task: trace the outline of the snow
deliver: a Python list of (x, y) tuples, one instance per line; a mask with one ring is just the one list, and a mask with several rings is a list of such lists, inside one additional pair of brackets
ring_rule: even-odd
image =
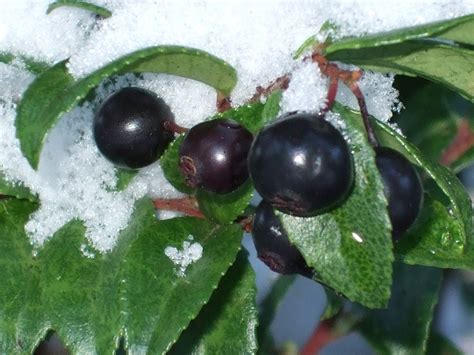
[(165, 255), (175, 264), (176, 268), (176, 274), (180, 277), (184, 277), (186, 270), (188, 266), (198, 261), (202, 256), (203, 252), (203, 248), (200, 244), (196, 242), (192, 244), (193, 236), (189, 235), (188, 240), (184, 241), (182, 246), (182, 250), (178, 250), (177, 248), (170, 246), (166, 247), (164, 251)]
[[(258, 85), (265, 85), (285, 73), (292, 73), (292, 82), (283, 97), (282, 112), (293, 110), (317, 110), (325, 105), (327, 82), (313, 64), (292, 60), (293, 51), (328, 19), (338, 27), (337, 36), (358, 35), (449, 18), (474, 12), (474, 2), (469, 0), (417, 1), (352, 1), (336, 0), (329, 3), (315, 0), (283, 0), (219, 2), (215, 0), (161, 1), (94, 0), (95, 4), (107, 7), (113, 14), (110, 18), (102, 19), (84, 10), (63, 7), (46, 16), (47, 0), (26, 1), (10, 0), (2, 2), (0, 17), (0, 53), (7, 52), (52, 64), (70, 57), (68, 68), (74, 77), (79, 79), (124, 54), (149, 46), (161, 44), (183, 45), (202, 49), (229, 62), (238, 71), (238, 83), (232, 95), (233, 105), (240, 105), (253, 95)], [(180, 125), (190, 127), (215, 113), (215, 92), (205, 85), (190, 80), (167, 75), (147, 74), (136, 76), (130, 74), (106, 80), (96, 91), (96, 98), (65, 114), (48, 136), (41, 157), (38, 171), (34, 171), (22, 155), (15, 134), (15, 111), (22, 94), (34, 78), (18, 58), (10, 64), (0, 64), (0, 169), (11, 182), (21, 181), (40, 197), (41, 205), (25, 226), (32, 244), (40, 248), (63, 224), (77, 217), (84, 222), (88, 244), (101, 253), (113, 249), (120, 232), (127, 226), (136, 200), (146, 195), (154, 197), (182, 197), (166, 180), (158, 163), (143, 169), (123, 192), (113, 191), (116, 185), (115, 168), (99, 154), (92, 137), (91, 126), (95, 109), (105, 97), (123, 86), (138, 86), (154, 91), (168, 103)], [(360, 82), (371, 114), (384, 121), (402, 107), (393, 85), (393, 76), (366, 72)], [(355, 100), (341, 84), (337, 100), (357, 109)]]

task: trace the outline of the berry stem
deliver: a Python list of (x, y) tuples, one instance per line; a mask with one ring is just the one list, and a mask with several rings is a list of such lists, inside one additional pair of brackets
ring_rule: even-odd
[(381, 146), (377, 138), (373, 127), (371, 123), (364, 96), (360, 89), (359, 85), (354, 81), (344, 82), (350, 89), (357, 99), (364, 124), (367, 134), (369, 143), (375, 148)]
[(153, 200), (154, 205), (156, 209), (163, 210), (168, 210), (173, 211), (180, 212), (188, 216), (200, 218), (205, 218), (201, 211), (198, 208), (196, 199), (192, 197), (183, 197), (185, 198), (165, 199), (157, 199)]
[(186, 128), (179, 125), (173, 121), (169, 120), (166, 120), (163, 124), (165, 130), (169, 131), (173, 133), (179, 134), (186, 133), (189, 129)]
[(338, 86), (338, 78), (336, 77), (331, 77), (327, 95), (326, 103), (326, 107), (321, 110), (320, 114), (324, 114), (331, 110), (335, 102), (335, 99), (337, 94)]

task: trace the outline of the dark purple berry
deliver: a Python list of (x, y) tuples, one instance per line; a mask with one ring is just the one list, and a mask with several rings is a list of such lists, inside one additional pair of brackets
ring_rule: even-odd
[(390, 219), (392, 226), (392, 235), (395, 240), (399, 238), (415, 221), (421, 209), (423, 201), (423, 188), (421, 180), (415, 168), (402, 154), (397, 151), (387, 147), (375, 147), (376, 159), (376, 165), (381, 175), (384, 187), (384, 192), (388, 202), (388, 210)]
[(223, 194), (231, 192), (243, 184), (248, 178), (247, 157), (253, 138), (252, 134), (245, 128), (233, 120), (227, 119), (216, 119), (200, 123), (189, 130), (180, 148), (180, 168), (188, 185), (193, 188), (201, 188), (216, 193)]
[(274, 213), (272, 206), (268, 202), (262, 201), (257, 208), (253, 223), (252, 234), (257, 253), (258, 258), (262, 261), (272, 270), (281, 274), (293, 274), (297, 273), (307, 277), (311, 278), (313, 274), (313, 270), (306, 263), (302, 255), (296, 247), (290, 242), (286, 233), (283, 228), (279, 219)]
[(249, 153), (249, 172), (255, 188), (264, 199), (268, 201), (276, 208), (282, 212), (298, 216), (312, 216), (326, 212), (342, 202), (347, 196), (352, 188), (354, 177), (354, 167), (351, 153), (341, 133), (321, 116), (305, 113), (292, 113), (281, 118), (262, 129), (256, 137)]
[(149, 165), (158, 159), (173, 139), (174, 134), (164, 129), (163, 123), (168, 120), (174, 121), (173, 115), (167, 104), (151, 92), (140, 88), (131, 87), (121, 89), (104, 100), (95, 116), (93, 125), (94, 137), (98, 148), (105, 157), (117, 166), (132, 169), (140, 168)]

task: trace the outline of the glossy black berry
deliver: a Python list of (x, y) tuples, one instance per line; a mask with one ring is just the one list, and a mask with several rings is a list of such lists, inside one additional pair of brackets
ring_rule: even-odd
[(280, 211), (297, 216), (313, 216), (327, 211), (339, 204), (346, 198), (352, 187), (354, 178), (354, 170), (352, 156), (347, 144), (339, 131), (321, 116), (304, 113), (295, 113), (283, 117), (262, 129), (254, 140), (249, 155), (249, 169), (250, 175), (256, 189), (262, 197)]
[(93, 126), (94, 137), (98, 148), (103, 155), (117, 166), (133, 169), (144, 167), (151, 164), (159, 158), (174, 137), (174, 134), (164, 129), (163, 125), (166, 120), (174, 120), (172, 112), (164, 101), (151, 92), (140, 88), (129, 87), (120, 90), (111, 95), (102, 103), (95, 116)]
[(302, 255), (299, 251), (290, 241), (279, 220), (275, 214), (272, 207), (268, 202), (262, 201), (257, 208), (253, 223), (252, 234), (257, 253), (258, 258), (262, 261), (272, 270), (281, 274), (293, 274), (297, 273), (311, 278), (313, 271), (306, 263)]
[(247, 157), (253, 138), (252, 134), (245, 128), (233, 120), (227, 119), (217, 119), (203, 122), (191, 128), (187, 134), (180, 148), (180, 168), (188, 185), (193, 188), (200, 188), (220, 194), (229, 193), (243, 184), (248, 178)]
[(381, 175), (384, 186), (384, 192), (388, 202), (388, 210), (390, 219), (392, 226), (392, 235), (394, 239), (398, 239), (415, 221), (421, 209), (423, 198), (423, 188), (421, 180), (415, 168), (402, 154), (397, 151), (387, 147), (375, 147), (376, 159), (376, 165)]

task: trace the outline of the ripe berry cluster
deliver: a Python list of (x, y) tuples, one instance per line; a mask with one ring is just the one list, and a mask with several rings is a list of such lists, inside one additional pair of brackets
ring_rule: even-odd
[[(342, 134), (320, 114), (294, 112), (282, 116), (263, 128), (255, 137), (244, 127), (231, 119), (217, 119), (203, 122), (193, 127), (187, 132), (179, 152), (179, 166), (187, 184), (193, 188), (198, 188), (219, 194), (224, 194), (234, 191), (250, 177), (257, 192), (262, 196), (263, 200), (257, 208), (253, 224), (253, 237), (259, 258), (273, 270), (282, 274), (297, 273), (310, 277), (312, 273), (298, 249), (291, 244), (274, 210), (300, 217), (315, 216), (329, 211), (342, 204), (349, 195), (354, 184), (355, 169), (351, 152)], [(103, 155), (118, 166), (132, 169), (144, 167), (156, 161), (175, 137), (169, 126), (174, 124), (173, 114), (164, 101), (151, 92), (137, 88), (125, 88), (111, 95), (103, 102), (96, 115), (93, 126), (96, 143)], [(421, 208), (423, 192), (421, 181), (413, 165), (400, 153), (390, 148), (374, 145), (376, 164), (381, 175), (388, 204), (388, 210), (393, 229), (393, 238), (397, 239), (413, 224)]]

